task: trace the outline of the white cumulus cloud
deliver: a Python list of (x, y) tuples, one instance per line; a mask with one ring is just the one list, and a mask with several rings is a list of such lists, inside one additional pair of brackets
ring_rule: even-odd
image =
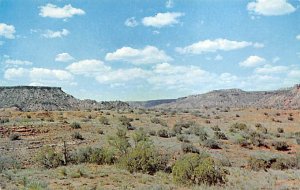
[(151, 64), (164, 62), (173, 60), (172, 59), (172, 58), (167, 55), (163, 50), (159, 50), (157, 47), (151, 46), (146, 46), (145, 48), (141, 49), (136, 49), (129, 47), (123, 47), (111, 53), (107, 53), (105, 59), (109, 61), (123, 61), (138, 65), (141, 64)]
[(148, 72), (140, 68), (132, 68), (128, 69), (123, 69), (113, 70), (109, 72), (107, 72), (97, 76), (96, 79), (99, 83), (107, 84), (108, 83), (121, 83), (129, 81), (134, 80), (141, 78), (145, 78), (148, 74)]
[(8, 80), (28, 80), (31, 82), (36, 82), (41, 83), (57, 81), (69, 81), (69, 82), (73, 80), (73, 78), (72, 74), (64, 70), (49, 69), (43, 68), (32, 68), (28, 69), (22, 68), (10, 68), (4, 71), (4, 78)]
[(60, 62), (68, 62), (74, 60), (74, 58), (68, 53), (59, 53), (61, 54), (57, 54), (55, 58), (55, 61)]
[(224, 39), (218, 38), (220, 39), (211, 40), (207, 39), (207, 40), (197, 42), (190, 45), (182, 48), (180, 47), (176, 48), (176, 50), (177, 52), (185, 54), (185, 53), (196, 54), (200, 54), (208, 52), (225, 51), (235, 50), (244, 48), (250, 46), (254, 46), (256, 43), (244, 41), (234, 41), (226, 39)]
[(295, 39), (300, 40), (300, 34), (295, 37), (297, 38)]
[(0, 23), (0, 36), (2, 36), (8, 39), (13, 39), (15, 38), (14, 34), (16, 31), (14, 26), (13, 25), (9, 25), (4, 23)]
[(72, 5), (70, 4), (66, 5), (63, 7), (59, 7), (55, 5), (51, 4), (46, 4), (48, 5), (42, 6), (40, 7), (40, 11), (39, 15), (43, 17), (58, 18), (60, 19), (65, 18), (70, 18), (74, 16), (75, 15), (84, 15), (85, 13), (85, 11), (81, 9), (72, 7)]
[(172, 65), (168, 63), (160, 63), (162, 64), (158, 64), (153, 67), (153, 72), (152, 76), (148, 78), (148, 82), (153, 85), (159, 88), (167, 88), (171, 89), (178, 88), (184, 88), (209, 82), (213, 79), (213, 75), (210, 73), (204, 70), (199, 67), (191, 65), (190, 66), (186, 66)]
[(271, 16), (275, 16), (288, 14), (293, 12), (297, 9), (295, 7), (286, 0), (256, 0), (256, 1), (248, 3), (247, 8), (250, 13), (253, 13), (258, 15)]
[(43, 68), (32, 68), (30, 71), (29, 75), (32, 81), (42, 81), (53, 80), (70, 81), (73, 79), (73, 76), (68, 72), (64, 70), (55, 70)]
[(260, 65), (264, 63), (265, 63), (266, 60), (263, 58), (255, 55), (251, 55), (253, 56), (250, 56), (245, 60), (239, 63), (240, 66), (243, 67), (255, 67)]
[(94, 59), (86, 59), (88, 60), (83, 60), (76, 62), (73, 63), (66, 67), (67, 70), (74, 74), (89, 76), (94, 76), (100, 73), (104, 73), (110, 71), (111, 69), (110, 67), (105, 65), (102, 61)]
[(28, 70), (23, 68), (10, 68), (6, 70), (5, 70), (4, 74), (4, 78), (8, 80), (12, 80), (21, 78), (25, 77), (28, 73)]
[(67, 29), (63, 29), (60, 31), (59, 31), (45, 30), (47, 31), (43, 34), (42, 35), (43, 37), (48, 38), (61, 38), (68, 35), (70, 33)]
[(167, 12), (165, 13), (157, 13), (155, 16), (145, 17), (142, 19), (142, 23), (146, 26), (150, 26), (154, 27), (159, 28), (166, 26), (171, 26), (179, 23), (179, 20), (177, 20), (181, 17), (185, 15), (184, 14), (179, 12)]

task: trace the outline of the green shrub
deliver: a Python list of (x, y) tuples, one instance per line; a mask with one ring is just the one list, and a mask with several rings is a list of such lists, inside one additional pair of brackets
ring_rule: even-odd
[(267, 128), (263, 127), (257, 129), (263, 133), (263, 134), (267, 134), (268, 132)]
[(284, 141), (275, 141), (277, 142), (273, 142), (273, 144), (272, 144), (276, 150), (281, 151), (285, 151), (289, 150), (289, 145)]
[(252, 132), (250, 132), (249, 136), (249, 140), (251, 144), (253, 144), (255, 146), (259, 147), (263, 146), (268, 147), (264, 141), (264, 139), (262, 135), (261, 134), (254, 131)]
[(182, 143), (181, 148), (181, 150), (185, 153), (199, 153), (200, 152), (199, 149), (196, 148), (196, 147), (189, 143)]
[(158, 131), (157, 134), (159, 137), (168, 138), (169, 136), (168, 131), (164, 129), (162, 129)]
[(156, 117), (152, 118), (151, 117), (150, 121), (155, 124), (159, 124), (163, 126), (167, 127), (167, 123), (164, 121)]
[(9, 138), (11, 141), (20, 140), (20, 135), (15, 133), (11, 134), (10, 134)]
[(242, 123), (235, 123), (231, 125), (229, 131), (231, 132), (244, 131), (248, 130), (248, 128), (246, 124)]
[(149, 139), (148, 135), (146, 133), (143, 129), (143, 128), (138, 129), (140, 130), (135, 131), (135, 132), (132, 137), (134, 141), (135, 144), (137, 144), (142, 141), (148, 141)]
[(179, 121), (181, 122), (177, 122), (174, 126), (175, 127), (176, 126), (180, 126), (182, 128), (188, 128), (194, 125), (196, 123), (193, 121)]
[(173, 127), (172, 131), (176, 134), (181, 134), (182, 131), (182, 127), (180, 125), (176, 125), (176, 123)]
[(256, 123), (255, 125), (256, 129), (257, 127), (258, 129), (263, 127), (261, 123)]
[(93, 152), (93, 149), (90, 147), (86, 147), (88, 148), (82, 148), (75, 151), (77, 152), (72, 152), (71, 156), (71, 160), (76, 163), (78, 164), (81, 163), (86, 163), (90, 162), (90, 158)]
[(7, 156), (0, 155), (0, 173), (5, 170), (12, 169), (18, 169), (20, 168), (20, 164), (15, 158)]
[(98, 132), (98, 134), (103, 135), (104, 133), (105, 132), (101, 129), (99, 129)]
[(115, 161), (115, 155), (113, 151), (109, 149), (103, 148), (97, 148), (85, 147), (87, 148), (82, 148), (78, 150), (72, 154), (72, 161), (78, 164), (81, 163), (95, 163), (100, 165), (101, 164), (113, 164)]
[(277, 132), (280, 133), (284, 133), (284, 129), (282, 128), (277, 128)]
[(76, 168), (78, 169), (71, 170), (69, 175), (70, 175), (71, 178), (79, 178), (85, 176), (86, 176), (86, 175), (83, 169), (81, 168)]
[(0, 121), (1, 124), (8, 123), (9, 121), (9, 119), (7, 118), (1, 118)]
[(75, 132), (71, 135), (73, 139), (84, 140), (83, 136), (77, 131)]
[(197, 136), (199, 136), (204, 133), (206, 133), (204, 129), (205, 128), (203, 128), (195, 125), (190, 128), (191, 133)]
[(218, 139), (224, 140), (228, 140), (227, 136), (222, 132), (220, 131), (215, 131), (214, 134), (215, 138)]
[(295, 168), (297, 165), (296, 160), (294, 158), (280, 157), (278, 158), (277, 158), (275, 162), (271, 163), (271, 168), (277, 170), (282, 170)]
[(180, 134), (178, 135), (177, 136), (177, 140), (179, 140), (181, 142), (186, 142), (186, 143), (190, 142), (188, 138), (188, 136)]
[(251, 169), (255, 171), (264, 170), (268, 169), (269, 167), (270, 169), (270, 160), (266, 160), (262, 158), (258, 158), (251, 156), (248, 161), (248, 164)]
[(175, 137), (176, 135), (176, 133), (172, 131), (169, 131), (168, 134), (169, 137)]
[(156, 136), (157, 135), (155, 130), (150, 130), (149, 133), (150, 136)]
[(31, 181), (31, 182), (25, 185), (25, 189), (28, 190), (43, 190), (47, 189), (47, 184), (43, 182), (37, 181)]
[(117, 131), (116, 135), (108, 137), (108, 143), (119, 151), (119, 153), (124, 154), (128, 151), (127, 150), (130, 146), (130, 144), (126, 135), (126, 131), (123, 129), (118, 128)]
[(76, 129), (82, 128), (81, 127), (80, 123), (76, 122), (72, 122), (74, 123), (71, 123), (70, 127), (71, 125), (71, 128)]
[(246, 148), (250, 148), (249, 145), (250, 147), (250, 142), (249, 144), (248, 140), (241, 136), (240, 136), (235, 139), (235, 143), (240, 145), (242, 147)]
[(127, 126), (131, 126), (131, 123), (129, 123), (133, 121), (133, 119), (131, 118), (127, 118), (126, 116), (122, 116), (119, 118), (119, 122), (120, 121), (122, 125)]
[(221, 148), (218, 142), (213, 139), (208, 139), (203, 142), (203, 146), (204, 146), (211, 149), (221, 149)]
[(121, 167), (126, 169), (127, 170), (132, 173), (135, 172), (140, 172), (144, 173), (153, 174), (159, 170), (162, 170), (166, 168), (167, 161), (165, 157), (158, 152), (151, 143), (143, 141), (140, 141), (134, 148), (130, 148), (128, 152), (123, 156), (120, 158), (119, 163)]
[(284, 157), (281, 155), (272, 155), (265, 153), (260, 153), (262, 154), (251, 155), (248, 161), (249, 168), (256, 171), (262, 170), (266, 170), (265, 171), (270, 168), (277, 170), (291, 169), (297, 167), (297, 159), (294, 157)]
[(214, 161), (209, 155), (205, 154), (201, 153), (203, 154), (188, 154), (184, 155), (181, 159), (177, 160), (174, 165), (172, 170), (173, 178), (176, 183), (187, 184), (187, 185), (198, 184), (212, 185), (225, 183), (226, 179), (226, 172), (221, 166), (217, 166)]
[(201, 130), (200, 130), (198, 134), (200, 141), (201, 142), (205, 141), (206, 139), (207, 141), (208, 135), (206, 132), (206, 131), (203, 130), (203, 129)]
[(39, 151), (36, 157), (37, 162), (39, 163), (46, 168), (55, 168), (63, 164), (63, 158), (62, 154), (55, 151), (55, 149), (49, 146), (45, 146)]
[(107, 117), (103, 116), (100, 116), (99, 121), (101, 124), (105, 125), (109, 125), (109, 121)]
[(218, 125), (214, 125), (216, 126), (212, 126), (211, 129), (214, 131), (221, 131), (221, 130)]

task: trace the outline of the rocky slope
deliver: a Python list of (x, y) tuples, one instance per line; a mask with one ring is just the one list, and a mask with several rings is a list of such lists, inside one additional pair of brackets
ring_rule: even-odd
[[(157, 104), (151, 107), (166, 108), (172, 108), (191, 109), (207, 107), (240, 107), (238, 108), (247, 107), (273, 108), (292, 109), (300, 109), (300, 85), (296, 85), (292, 88), (283, 90), (267, 91), (255, 91), (249, 92), (238, 89), (215, 90), (207, 93), (197, 95), (193, 95), (181, 98), (178, 99), (169, 103), (165, 103)], [(147, 102), (143, 104), (147, 105)]]
[(81, 100), (77, 99), (70, 95), (64, 92), (61, 88), (57, 87), (47, 87), (25, 86), (15, 86), (11, 87), (0, 87), (0, 108), (9, 108), (14, 107), (19, 109), (23, 111), (52, 110), (60, 110), (93, 109), (107, 109), (116, 108), (120, 109), (129, 107), (130, 106), (126, 103), (118, 101), (108, 102), (99, 102), (92, 100)]

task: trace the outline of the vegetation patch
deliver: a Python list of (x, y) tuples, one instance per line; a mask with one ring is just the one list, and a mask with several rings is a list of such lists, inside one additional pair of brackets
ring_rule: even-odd
[(226, 182), (226, 176), (227, 172), (220, 166), (218, 166), (215, 162), (208, 154), (204, 153), (198, 154), (194, 154), (190, 153), (183, 156), (180, 160), (176, 161), (172, 169), (172, 172), (173, 178), (176, 183), (187, 184), (187, 185), (196, 184), (200, 185), (201, 184), (209, 185), (222, 184)]

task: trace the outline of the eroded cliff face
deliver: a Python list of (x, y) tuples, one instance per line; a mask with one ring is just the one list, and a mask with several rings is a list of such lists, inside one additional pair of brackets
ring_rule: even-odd
[(10, 87), (0, 87), (0, 108), (8, 108), (15, 107), (19, 109), (25, 111), (50, 110), (65, 110), (88, 109), (104, 109), (117, 108), (119, 109), (128, 107), (128, 104), (119, 101), (109, 102), (99, 102), (91, 100), (81, 100), (77, 99), (70, 95), (66, 93), (59, 87), (50, 87), (28, 86), (14, 86)]

